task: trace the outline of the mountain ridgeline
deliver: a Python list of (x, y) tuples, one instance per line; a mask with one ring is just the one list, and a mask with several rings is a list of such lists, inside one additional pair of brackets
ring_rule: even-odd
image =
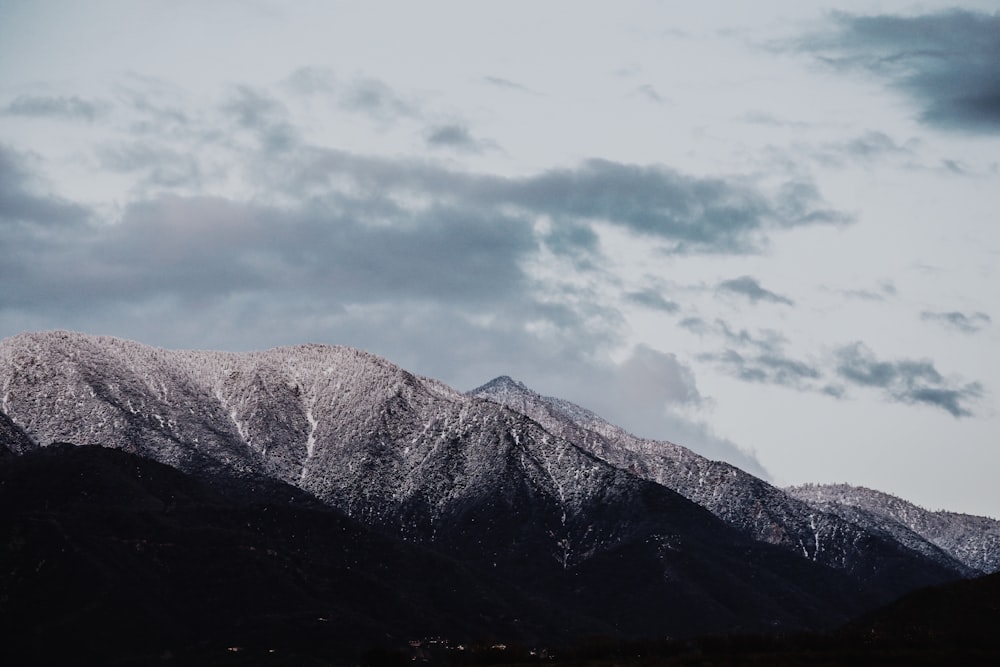
[[(70, 541), (72, 554), (94, 567), (107, 553), (145, 582), (157, 566), (168, 579), (183, 568), (167, 566), (187, 537), (221, 534), (246, 565), (228, 585), (241, 590), (253, 572), (279, 582), (295, 571), (293, 593), (274, 609), (256, 599), (255, 618), (292, 618), (295, 598), (319, 616), (341, 618), (337, 636), (367, 638), (415, 633), (519, 636), (523, 641), (594, 634), (641, 637), (829, 628), (911, 589), (996, 570), (997, 521), (943, 514), (930, 527), (897, 514), (858, 509), (799, 491), (784, 491), (729, 465), (705, 459), (676, 444), (639, 439), (571, 403), (541, 396), (505, 377), (466, 394), (407, 372), (381, 358), (352, 348), (309, 345), (242, 354), (162, 350), (114, 338), (51, 331), (0, 340), (0, 466), (36, 476), (82, 463), (92, 445), (166, 465), (145, 474), (179, 488), (188, 519), (205, 529), (184, 531), (168, 500), (146, 508), (156, 519), (138, 520), (128, 502), (101, 504), (157, 558), (120, 554), (114, 533), (98, 529), (95, 517), (17, 495), (55, 487), (7, 484), (5, 503), (18, 508), (11, 531), (58, 523), (63, 532), (44, 533), (43, 542), (65, 540), (74, 529), (91, 535)], [(42, 574), (30, 574), (31, 542), (19, 541), (16, 571), (2, 585), (29, 606), (31, 585), (46, 586)], [(233, 526), (268, 507), (300, 528), (295, 539), (265, 521), (252, 536)], [(346, 569), (351, 562), (360, 581), (394, 581), (385, 603), (400, 612), (376, 611)], [(219, 613), (233, 614), (232, 600), (225, 601), (226, 574), (220, 573), (218, 601)], [(187, 605), (184, 581), (175, 581), (173, 614)], [(423, 563), (428, 585), (415, 585), (413, 562)], [(247, 558), (248, 553), (276, 553), (275, 559)], [(324, 565), (323, 549), (342, 554)], [(311, 577), (323, 583), (306, 594)], [(85, 446), (49, 448), (55, 442)]]

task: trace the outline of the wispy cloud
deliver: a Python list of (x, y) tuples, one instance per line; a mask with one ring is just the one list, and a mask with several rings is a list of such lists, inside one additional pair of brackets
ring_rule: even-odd
[(11, 101), (3, 111), (4, 115), (13, 116), (36, 117), (58, 117), (92, 122), (106, 110), (107, 105), (100, 102), (83, 99), (77, 96), (62, 96), (22, 95)]
[(691, 322), (689, 328), (700, 333), (710, 332), (721, 336), (728, 346), (720, 352), (704, 353), (698, 357), (702, 360), (711, 362), (724, 372), (743, 381), (778, 385), (803, 390), (816, 390), (815, 382), (822, 377), (822, 372), (814, 365), (792, 357), (785, 350), (787, 340), (777, 332), (768, 330), (762, 331), (755, 335), (745, 329), (735, 330), (722, 320), (718, 320), (710, 327), (702, 321)]
[(756, 305), (759, 301), (788, 305), (794, 305), (793, 301), (789, 298), (763, 288), (754, 278), (745, 275), (737, 278), (723, 281), (716, 286), (716, 291), (724, 293), (735, 294), (746, 298)]
[(626, 298), (630, 301), (648, 308), (668, 313), (676, 313), (680, 308), (679, 304), (663, 297), (661, 293), (655, 290), (648, 289), (646, 290), (636, 291), (627, 293)]
[(982, 312), (975, 312), (968, 314), (956, 311), (946, 312), (937, 312), (925, 311), (921, 313), (921, 319), (927, 321), (936, 322), (963, 333), (975, 333), (992, 323), (991, 317), (987, 314)]
[(480, 153), (496, 147), (492, 141), (475, 138), (466, 126), (459, 124), (446, 124), (429, 127), (424, 136), (426, 144), (433, 148), (445, 148), (470, 153)]
[(930, 405), (944, 410), (956, 417), (967, 417), (973, 414), (968, 404), (983, 396), (983, 388), (978, 382), (964, 383), (949, 380), (942, 376), (930, 361), (908, 359), (888, 361), (880, 360), (863, 343), (858, 342), (839, 348), (836, 352), (837, 365), (836, 370), (838, 377), (854, 385), (881, 389), (892, 400), (904, 403)]

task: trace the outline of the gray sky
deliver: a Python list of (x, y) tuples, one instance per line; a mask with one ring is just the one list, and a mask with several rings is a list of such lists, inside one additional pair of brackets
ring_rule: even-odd
[(1000, 416), (995, 405), (1000, 378), (1000, 224), (1000, 16), (994, 3), (841, 2), (825, 6), (799, 2), (424, 2), (0, 2), (0, 336), (57, 328), (121, 336), (164, 347), (244, 350), (307, 342), (356, 345), (465, 390), (507, 373), (539, 391), (578, 402), (642, 435), (672, 440), (785, 484), (842, 481), (883, 489), (929, 507), (1000, 516)]

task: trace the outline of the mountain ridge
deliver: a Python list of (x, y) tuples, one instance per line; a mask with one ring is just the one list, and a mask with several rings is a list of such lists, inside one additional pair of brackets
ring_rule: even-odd
[(872, 541), (884, 543), (884, 558), (894, 559), (897, 544), (907, 551), (915, 551), (945, 567), (954, 568), (967, 577), (985, 571), (963, 560), (959, 555), (901, 525), (891, 535), (870, 521), (852, 521), (850, 517), (807, 502), (727, 463), (709, 460), (675, 443), (636, 437), (586, 409), (563, 399), (543, 396), (510, 377), (501, 376), (470, 392), (526, 414), (551, 431), (565, 436), (613, 464), (672, 489), (708, 509), (735, 528), (756, 539), (801, 552), (803, 556), (839, 568), (860, 573), (885, 571), (878, 561), (865, 556), (873, 550)]
[[(115, 338), (52, 331), (0, 340), (0, 397), (4, 413), (38, 445), (61, 441), (110, 447), (156, 460), (203, 480), (239, 486), (269, 479), (296, 488), (356, 521), (404, 541), (420, 543), (477, 568), (490, 568), (516, 582), (518, 589), (596, 618), (615, 619), (615, 626), (639, 634), (825, 627), (917, 585), (955, 579), (965, 571), (901, 547), (883, 551), (873, 562), (889, 575), (832, 567), (740, 532), (701, 504), (644, 475), (661, 463), (649, 442), (614, 441), (600, 432), (625, 433), (581, 408), (578, 416), (589, 429), (567, 418), (547, 426), (520, 405), (500, 405), (486, 397), (460, 393), (439, 382), (414, 375), (376, 355), (343, 346), (306, 345), (243, 353), (165, 350)], [(674, 460), (698, 463), (701, 457), (671, 443)], [(736, 468), (711, 469), (721, 480), (742, 478)], [(503, 385), (523, 394), (529, 389), (512, 381)], [(721, 482), (711, 475), (700, 478), (704, 487)]]

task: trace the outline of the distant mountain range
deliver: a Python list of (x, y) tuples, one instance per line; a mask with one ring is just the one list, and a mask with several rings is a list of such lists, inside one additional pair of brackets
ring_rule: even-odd
[[(27, 624), (20, 635), (37, 648), (51, 632), (140, 609), (129, 627), (150, 623), (165, 630), (147, 641), (167, 646), (209, 640), (182, 619), (191, 605), (216, 619), (199, 628), (253, 644), (272, 620), (278, 642), (316, 634), (315, 618), (339, 619), (326, 641), (341, 647), (423, 633), (561, 641), (590, 634), (642, 637), (828, 628), (917, 587), (997, 570), (997, 521), (942, 513), (909, 514), (885, 501), (849, 502), (850, 492), (822, 494), (817, 488), (782, 490), (725, 463), (709, 461), (676, 444), (639, 439), (576, 405), (537, 394), (506, 377), (466, 394), (408, 372), (376, 356), (351, 348), (308, 345), (245, 354), (162, 350), (119, 339), (53, 331), (0, 340), (0, 504), (12, 508), (5, 529), (18, 548), (8, 550), (1, 624)], [(103, 598), (95, 582), (115, 581)]]

